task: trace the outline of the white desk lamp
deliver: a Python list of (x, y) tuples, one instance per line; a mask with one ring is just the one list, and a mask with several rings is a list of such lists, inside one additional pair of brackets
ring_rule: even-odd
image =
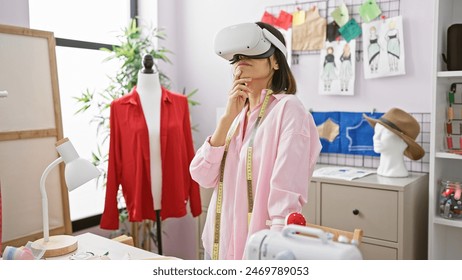
[(71, 191), (100, 175), (100, 171), (91, 163), (84, 159), (80, 158), (74, 147), (67, 137), (56, 143), (56, 148), (60, 156), (59, 158), (54, 161), (46, 168), (41, 177), (40, 184), (40, 189), (42, 198), (43, 228), (44, 238), (35, 241), (32, 246), (37, 249), (46, 250), (44, 257), (50, 257), (63, 255), (75, 251), (77, 248), (77, 239), (73, 236), (65, 235), (49, 236), (48, 201), (45, 186), (46, 179), (50, 171), (60, 163), (64, 161), (65, 165), (65, 179), (68, 191)]

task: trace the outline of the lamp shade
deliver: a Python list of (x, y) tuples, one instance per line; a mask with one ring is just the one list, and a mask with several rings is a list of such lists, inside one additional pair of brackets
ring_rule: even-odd
[(32, 245), (35, 249), (45, 250), (44, 257), (50, 257), (62, 255), (69, 253), (77, 249), (77, 240), (74, 236), (64, 235), (49, 236), (48, 207), (48, 201), (45, 186), (45, 182), (49, 172), (61, 162), (65, 162), (65, 180), (69, 191), (71, 191), (100, 175), (100, 171), (91, 163), (84, 159), (80, 158), (77, 152), (68, 138), (64, 138), (56, 143), (56, 148), (60, 156), (47, 167), (43, 173), (40, 182), (40, 189), (42, 197), (43, 225), (44, 238), (35, 241)]
[(65, 163), (65, 179), (69, 192), (75, 189), (100, 175), (100, 171), (91, 163), (87, 160), (80, 158), (78, 154), (70, 141), (66, 138), (56, 143), (57, 147), (55, 147)]
[(100, 171), (92, 164), (88, 161), (81, 158), (79, 158), (65, 165), (65, 179), (69, 192), (75, 189), (93, 179), (96, 178), (100, 175)]

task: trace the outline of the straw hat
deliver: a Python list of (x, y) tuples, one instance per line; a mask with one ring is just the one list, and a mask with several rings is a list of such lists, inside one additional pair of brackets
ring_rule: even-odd
[(422, 158), (425, 154), (425, 152), (421, 146), (414, 141), (420, 133), (420, 126), (418, 122), (409, 114), (397, 108), (392, 108), (379, 119), (375, 119), (371, 118), (364, 114), (362, 115), (369, 123), (374, 128), (376, 123), (379, 123), (397, 135), (405, 141), (409, 145), (404, 152), (404, 155), (413, 160), (418, 160)]

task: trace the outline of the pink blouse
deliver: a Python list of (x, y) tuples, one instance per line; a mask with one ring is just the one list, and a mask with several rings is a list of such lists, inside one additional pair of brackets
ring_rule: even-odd
[[(316, 126), (311, 115), (296, 96), (285, 94), (275, 94), (270, 97), (270, 103), (255, 135), (253, 147), (253, 186), (254, 204), (252, 216), (249, 227), (247, 209), (246, 154), (248, 143), (260, 109), (260, 105), (252, 110), (245, 133), (243, 132), (246, 108), (237, 117), (240, 125), (229, 145), (224, 174), (224, 180), (219, 251), (219, 259), (243, 259), (247, 239), (254, 233), (267, 228), (267, 220), (272, 222), (271, 229), (279, 230), (283, 227), (285, 216), (292, 212), (300, 212), (307, 201), (308, 185), (321, 148)], [(220, 164), (224, 151), (224, 146), (212, 147), (209, 143), (209, 136), (191, 162), (190, 171), (193, 179), (205, 188), (215, 188), (209, 206), (202, 239), (206, 253), (212, 256), (213, 241), (217, 193), (220, 169)], [(262, 91), (262, 101), (266, 91)]]

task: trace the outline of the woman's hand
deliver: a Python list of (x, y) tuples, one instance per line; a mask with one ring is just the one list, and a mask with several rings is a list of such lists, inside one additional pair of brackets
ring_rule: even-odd
[(229, 95), (225, 113), (221, 118), (209, 142), (211, 146), (222, 146), (225, 144), (226, 136), (231, 125), (233, 121), (236, 117), (241, 111), (244, 107), (250, 90), (245, 84), (250, 82), (252, 78), (240, 78), (241, 73), (242, 73), (240, 69), (236, 69), (235, 72), (232, 88), (229, 93)]
[(223, 117), (228, 119), (232, 121), (239, 114), (243, 108), (248, 97), (250, 90), (245, 83), (251, 82), (251, 78), (240, 78), (241, 70), (237, 68), (234, 74), (234, 78), (232, 88), (229, 93), (229, 96), (225, 113)]

